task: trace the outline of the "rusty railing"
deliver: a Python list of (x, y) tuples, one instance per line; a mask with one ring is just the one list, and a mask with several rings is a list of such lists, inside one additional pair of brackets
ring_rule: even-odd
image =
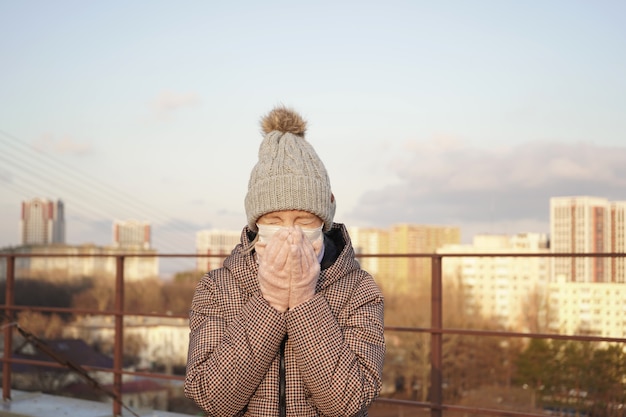
[[(123, 369), (123, 321), (125, 313), (124, 304), (124, 262), (127, 257), (162, 257), (177, 258), (202, 257), (223, 257), (223, 255), (149, 254), (99, 254), (95, 255), (37, 254), (3, 253), (0, 257), (6, 259), (5, 304), (0, 307), (4, 311), (5, 323), (3, 328), (4, 340), (4, 354), (2, 360), (2, 382), (3, 400), (11, 399), (11, 364), (18, 363), (46, 366), (60, 366), (49, 362), (12, 358), (13, 329), (10, 324), (14, 322), (16, 312), (23, 310), (104, 315), (114, 316), (114, 342), (113, 369), (85, 367), (89, 370), (111, 372), (115, 375), (113, 379), (114, 395), (121, 397), (122, 376), (126, 374), (175, 380), (184, 380), (181, 376), (160, 373), (129, 371)], [(23, 257), (116, 257), (116, 262), (114, 311), (83, 309), (27, 306), (15, 304), (15, 270), (16, 258)], [(429, 409), (432, 417), (442, 417), (444, 411), (469, 414), (474, 413), (482, 415), (539, 417), (546, 415), (484, 408), (468, 407), (443, 403), (442, 356), (442, 335), (461, 335), (481, 337), (496, 336), (518, 338), (536, 338), (617, 343), (626, 346), (626, 338), (552, 334), (529, 333), (443, 328), (443, 310), (442, 261), (448, 257), (569, 257), (624, 257), (624, 253), (576, 254), (508, 253), (504, 254), (484, 253), (455, 253), (453, 254), (412, 254), (358, 255), (362, 258), (412, 258), (419, 257), (431, 259), (431, 322), (429, 328), (421, 328), (390, 326), (385, 327), (385, 332), (400, 332), (427, 333), (431, 335), (430, 346), (430, 400), (425, 402), (380, 397), (376, 402), (393, 405), (414, 407)], [(151, 313), (141, 314), (132, 312), (132, 315), (174, 318), (188, 318), (184, 315)], [(122, 402), (113, 401), (113, 416), (122, 416)]]

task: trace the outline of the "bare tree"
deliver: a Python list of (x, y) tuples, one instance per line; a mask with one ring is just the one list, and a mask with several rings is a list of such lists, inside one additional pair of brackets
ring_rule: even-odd
[(65, 322), (56, 314), (49, 315), (38, 312), (30, 311), (23, 311), (18, 314), (18, 322), (20, 326), (38, 337), (45, 339), (54, 339), (62, 336), (62, 334)]
[(549, 325), (555, 314), (554, 307), (552, 307), (549, 301), (549, 294), (537, 284), (528, 294), (522, 302), (521, 315), (519, 319), (520, 327), (524, 328), (531, 333), (545, 333), (549, 331)]
[(112, 280), (106, 279), (92, 279), (92, 285), (74, 296), (72, 302), (74, 308), (95, 309), (103, 311), (114, 309), (114, 286)]

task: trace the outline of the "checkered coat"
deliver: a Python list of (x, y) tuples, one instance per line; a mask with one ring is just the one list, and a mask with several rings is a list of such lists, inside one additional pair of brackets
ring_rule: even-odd
[(250, 244), (250, 231), (245, 227), (241, 242), (224, 262), (224, 266), (205, 275), (197, 286), (190, 312), (190, 342), (184, 393), (210, 416), (279, 416), (279, 351), (282, 340), (287, 338), (284, 354), (287, 416), (367, 416), (367, 408), (380, 392), (385, 348), (383, 329), (383, 296), (371, 276), (359, 267), (345, 226), (335, 223), (325, 237), (325, 254), (315, 296), (306, 302), (282, 314), (269, 305), (260, 294), (257, 277), (258, 266), (252, 253), (244, 251)]

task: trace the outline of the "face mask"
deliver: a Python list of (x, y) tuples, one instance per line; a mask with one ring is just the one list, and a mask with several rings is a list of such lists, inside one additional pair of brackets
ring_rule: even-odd
[[(258, 232), (258, 241), (261, 243), (267, 243), (272, 237), (275, 234), (282, 229), (287, 229), (283, 226), (267, 225), (257, 224)], [(319, 227), (314, 229), (302, 228), (303, 233), (307, 239), (312, 243), (319, 239), (322, 240), (323, 238), (322, 229), (323, 225)], [(318, 250), (316, 250), (317, 259), (320, 264), (324, 256), (325, 248), (323, 243)]]

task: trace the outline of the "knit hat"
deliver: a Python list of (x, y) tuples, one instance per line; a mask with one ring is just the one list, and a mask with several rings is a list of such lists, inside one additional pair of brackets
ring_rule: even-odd
[(264, 117), (261, 122), (264, 138), (260, 146), (258, 155), (259, 160), (252, 170), (245, 199), (245, 206), (249, 228), (257, 230), (256, 221), (264, 214), (276, 211), (289, 210), (300, 210), (312, 213), (321, 218), (324, 223), (323, 230), (328, 231), (332, 226), (336, 205), (331, 189), (330, 181), (324, 165), (311, 145), (305, 140), (306, 122), (301, 116), (292, 110), (284, 107), (277, 107)]

